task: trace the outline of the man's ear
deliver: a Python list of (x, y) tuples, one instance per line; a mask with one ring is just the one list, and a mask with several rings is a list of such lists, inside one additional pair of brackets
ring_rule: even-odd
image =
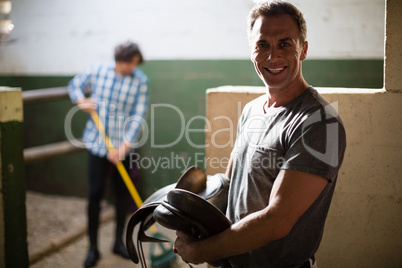
[(302, 48), (302, 52), (300, 56), (300, 60), (302, 61), (306, 59), (307, 55), (308, 47), (308, 43), (309, 42), (305, 41)]
[(137, 67), (139, 65), (141, 60), (141, 56), (138, 54), (136, 54), (133, 58), (132, 60), (135, 64)]

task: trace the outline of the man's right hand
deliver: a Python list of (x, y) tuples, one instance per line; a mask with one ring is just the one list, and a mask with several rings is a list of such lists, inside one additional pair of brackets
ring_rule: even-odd
[(89, 114), (90, 114), (95, 111), (96, 111), (96, 107), (97, 105), (95, 101), (91, 98), (83, 98), (85, 99), (80, 99), (76, 102), (80, 109)]

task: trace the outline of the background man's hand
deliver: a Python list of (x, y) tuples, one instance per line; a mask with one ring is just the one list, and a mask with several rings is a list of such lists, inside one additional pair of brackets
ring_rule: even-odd
[(83, 99), (77, 100), (77, 102), (76, 102), (80, 109), (89, 114), (95, 111), (96, 109), (97, 104), (96, 103), (92, 98), (85, 98)]
[(130, 148), (130, 144), (128, 143), (123, 142), (120, 147), (116, 148), (115, 149), (113, 152), (109, 152), (107, 155), (107, 159), (112, 163), (115, 165), (116, 165), (121, 161), (123, 161), (129, 152), (131, 147)]
[(116, 151), (110, 152), (107, 154), (107, 159), (112, 163), (115, 165), (116, 165), (121, 161), (120, 159), (119, 152), (118, 150), (114, 150)]

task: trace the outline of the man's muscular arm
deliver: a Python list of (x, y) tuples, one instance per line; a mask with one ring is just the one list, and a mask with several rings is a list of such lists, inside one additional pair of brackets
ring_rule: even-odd
[(248, 252), (263, 246), (271, 242), (284, 237), (290, 232), (294, 225), (318, 197), (328, 182), (328, 180), (320, 176), (310, 174), (297, 171), (287, 170), (281, 170), (274, 183), (270, 198), (270, 204), (264, 209), (251, 214), (239, 221), (223, 232), (202, 241), (194, 241), (192, 238), (181, 232), (177, 232), (178, 236), (174, 246), (174, 251), (178, 253), (185, 262), (196, 263), (211, 262), (228, 257)]

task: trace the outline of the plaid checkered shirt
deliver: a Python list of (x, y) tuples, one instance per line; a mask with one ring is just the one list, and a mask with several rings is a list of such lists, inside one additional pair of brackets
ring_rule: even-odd
[[(144, 117), (147, 109), (148, 101), (148, 77), (138, 68), (134, 69), (131, 75), (119, 75), (115, 70), (115, 62), (105, 64), (95, 65), (89, 68), (84, 72), (75, 76), (70, 82), (68, 86), (68, 92), (73, 103), (80, 99), (85, 98), (84, 89), (89, 90), (92, 99), (96, 101), (97, 105), (96, 109), (100, 119), (105, 128), (105, 132), (109, 137), (112, 142), (114, 147), (117, 148), (124, 142), (129, 142), (134, 148), (142, 125), (145, 121)], [(94, 123), (91, 118), (87, 121), (83, 136), (83, 141), (87, 149), (93, 154), (100, 157), (106, 156), (107, 152), (107, 148)]]

